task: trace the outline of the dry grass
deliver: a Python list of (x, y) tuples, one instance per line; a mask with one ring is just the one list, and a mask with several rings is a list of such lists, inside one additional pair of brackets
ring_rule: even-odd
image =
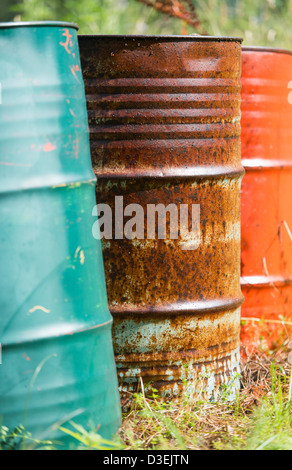
[(150, 398), (146, 398), (143, 390), (134, 396), (134, 401), (131, 411), (125, 415), (121, 432), (121, 437), (126, 450), (180, 450), (263, 449), (292, 449), (292, 439), (291, 388), (290, 377), (291, 367), (288, 360), (287, 342), (284, 347), (269, 354), (258, 354), (248, 358), (242, 364), (241, 390), (235, 403), (231, 404), (226, 399), (219, 403), (209, 403), (189, 396), (181, 399), (181, 403), (162, 403), (155, 394)]

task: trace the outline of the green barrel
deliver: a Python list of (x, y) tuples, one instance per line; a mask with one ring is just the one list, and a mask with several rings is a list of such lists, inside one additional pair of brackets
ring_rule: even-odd
[[(95, 179), (91, 165), (85, 97), (75, 25), (53, 22), (0, 24), (0, 76), (1, 90), (0, 123), (0, 339), (2, 346), (2, 363), (0, 367), (0, 423), (10, 428), (22, 424), (36, 437), (43, 436), (52, 437), (48, 430), (57, 423), (63, 423), (69, 419), (86, 427), (94, 426), (103, 437), (110, 438), (120, 425), (120, 406), (111, 335), (112, 319), (108, 310), (101, 245), (92, 235), (92, 211), (95, 204)], [(65, 434), (58, 430), (52, 436), (67, 445)]]

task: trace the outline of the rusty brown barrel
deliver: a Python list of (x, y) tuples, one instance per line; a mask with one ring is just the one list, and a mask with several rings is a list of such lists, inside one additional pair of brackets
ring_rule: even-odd
[[(114, 318), (114, 345), (121, 391), (124, 402), (136, 388), (141, 376), (145, 385), (150, 383), (163, 397), (176, 396), (185, 388), (190, 391), (195, 383), (211, 398), (219, 395), (223, 385), (237, 383), (239, 360), (240, 309), (243, 299), (240, 287), (240, 190), (243, 173), (240, 148), (240, 98), (241, 40), (236, 38), (188, 37), (80, 36), (79, 41), (88, 108), (93, 166), (98, 179), (97, 190), (99, 201), (112, 207), (116, 230), (103, 241), (103, 248), (110, 310)], [(151, 239), (126, 239), (121, 232), (123, 208), (129, 216), (131, 204), (139, 204), (143, 209), (145, 226), (149, 205), (187, 205), (191, 225), (192, 205), (200, 205), (201, 218), (199, 246), (191, 239), (186, 240), (181, 226), (179, 238)], [(130, 219), (125, 216), (124, 224)]]

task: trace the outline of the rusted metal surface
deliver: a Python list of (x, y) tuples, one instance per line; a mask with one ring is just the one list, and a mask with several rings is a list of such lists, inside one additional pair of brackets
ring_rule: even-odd
[(239, 342), (241, 294), (240, 285), (240, 188), (243, 171), (240, 155), (240, 92), (241, 48), (240, 39), (200, 37), (124, 37), (80, 36), (79, 41), (88, 108), (93, 166), (98, 179), (97, 189), (99, 201), (109, 204), (114, 211), (115, 196), (124, 196), (124, 205), (139, 203), (145, 211), (148, 204), (201, 204), (201, 242), (197, 250), (189, 251), (182, 250), (183, 239), (173, 240), (103, 240), (103, 248), (110, 310), (114, 317), (114, 344), (122, 397), (125, 402), (130, 392), (135, 391), (140, 378), (158, 389), (162, 396), (177, 396), (185, 386), (191, 388), (195, 380), (204, 375), (204, 387), (209, 397), (218, 397), (221, 385), (234, 381), (239, 368)]
[(243, 318), (249, 318), (242, 329), (242, 341), (248, 353), (258, 347), (269, 348), (285, 338), (290, 328), (288, 324), (284, 325), (283, 320), (291, 323), (292, 305), (292, 198), (291, 194), (292, 146), (292, 68), (292, 52), (288, 51), (259, 48), (243, 48), (242, 71), (242, 156), (246, 174), (242, 188), (242, 288), (246, 299), (242, 312)]

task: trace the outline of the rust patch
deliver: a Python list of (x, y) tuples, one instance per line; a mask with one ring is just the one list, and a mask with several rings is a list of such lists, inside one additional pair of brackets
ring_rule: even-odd
[(63, 34), (61, 35), (64, 36), (66, 40), (62, 43), (63, 42), (58, 43), (63, 47), (64, 47), (67, 53), (70, 54), (71, 54), (70, 46), (71, 47), (73, 46), (72, 37), (74, 37), (70, 34), (69, 29), (65, 29)]

